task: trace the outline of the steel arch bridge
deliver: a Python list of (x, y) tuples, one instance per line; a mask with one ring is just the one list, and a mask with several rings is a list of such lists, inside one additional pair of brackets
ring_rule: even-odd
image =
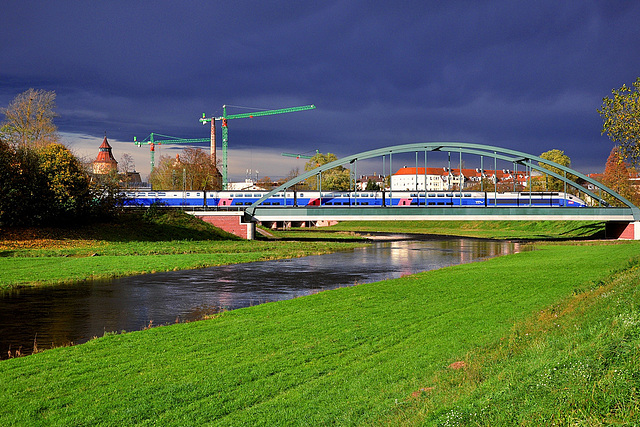
[[(392, 146), (363, 152), (342, 158), (306, 172), (274, 189), (259, 199), (245, 210), (245, 222), (264, 221), (368, 220), (595, 220), (638, 223), (636, 234), (640, 237), (640, 210), (629, 201), (604, 185), (572, 169), (531, 154), (489, 145), (453, 142), (425, 142)], [(322, 173), (339, 166), (349, 165), (353, 174), (357, 178), (357, 161), (380, 157), (389, 159), (389, 172), (393, 171), (393, 154), (415, 153), (417, 169), (419, 153), (423, 153), (425, 171), (429, 152), (444, 152), (449, 154), (449, 160), (452, 153), (458, 154), (461, 165), (463, 154), (479, 156), (483, 166), (485, 159), (492, 160), (495, 171), (498, 160), (512, 163), (516, 170), (518, 165), (523, 166), (531, 178), (531, 172), (535, 170), (556, 178), (564, 183), (565, 193), (568, 185), (589, 196), (596, 206), (578, 208), (557, 206), (553, 207), (526, 206), (514, 207), (487, 206), (477, 207), (403, 206), (369, 207), (356, 205), (348, 208), (336, 208), (328, 206), (281, 207), (263, 206), (262, 202), (277, 193), (283, 191), (311, 177), (318, 176), (320, 184)], [(602, 199), (603, 192), (618, 200), (624, 207), (610, 207)], [(577, 178), (593, 186), (593, 191), (576, 182)], [(545, 168), (540, 164), (557, 168), (561, 174)], [(353, 194), (357, 200), (357, 190)]]

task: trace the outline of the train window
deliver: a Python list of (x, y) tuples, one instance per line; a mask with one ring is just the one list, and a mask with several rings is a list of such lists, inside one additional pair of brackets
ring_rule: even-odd
[(428, 205), (435, 205), (435, 202), (429, 202)]
[(465, 192), (464, 197), (472, 197), (472, 194), (468, 193), (466, 193)]
[(441, 193), (437, 194), (437, 197), (444, 197), (445, 195)]
[(448, 194), (447, 192), (446, 197), (453, 197), (453, 194), (449, 193)]
[(436, 194), (434, 193), (430, 193), (429, 192), (428, 197), (436, 197)]
[(282, 203), (278, 202), (273, 202), (273, 205), (279, 205)]
[(300, 193), (299, 195), (300, 197), (304, 197), (304, 193)]
[(424, 197), (425, 195), (425, 193), (419, 193), (419, 197)]
[(410, 197), (417, 197), (417, 193), (412, 193), (411, 192)]

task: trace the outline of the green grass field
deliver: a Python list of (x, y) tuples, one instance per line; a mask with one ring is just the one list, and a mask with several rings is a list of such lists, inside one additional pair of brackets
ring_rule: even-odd
[[(0, 425), (150, 425), (368, 425), (550, 425), (632, 425), (639, 422), (640, 344), (638, 242), (538, 245), (537, 250), (387, 281), (329, 291), (296, 299), (223, 313), (209, 320), (99, 338), (79, 346), (49, 350), (39, 354), (0, 362)], [(455, 370), (447, 367), (456, 362), (464, 362), (466, 368)]]
[(592, 221), (352, 221), (344, 221), (334, 226), (329, 227), (325, 230), (361, 232), (374, 232), (407, 233), (449, 235), (496, 239), (563, 239), (596, 238), (605, 238), (605, 227), (604, 222)]
[(237, 238), (193, 217), (176, 211), (148, 216), (127, 215), (114, 222), (87, 226), (74, 229), (4, 230), (0, 237), (0, 290), (18, 286), (49, 285), (88, 280), (184, 269), (190, 269), (237, 263), (296, 257), (328, 253), (363, 245), (367, 242), (346, 241), (342, 239), (294, 241), (248, 241)]

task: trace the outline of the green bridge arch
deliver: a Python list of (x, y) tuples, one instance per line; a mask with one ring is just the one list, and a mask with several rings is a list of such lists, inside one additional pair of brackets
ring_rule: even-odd
[[(601, 192), (603, 191), (618, 200), (630, 210), (635, 221), (640, 221), (640, 209), (625, 198), (601, 183), (575, 170), (531, 154), (489, 145), (471, 143), (449, 142), (422, 142), (391, 146), (367, 151), (341, 158), (304, 173), (275, 188), (252, 204), (245, 211), (250, 217), (254, 216), (256, 208), (273, 195), (289, 188), (313, 176), (320, 175), (325, 171), (348, 164), (357, 164), (357, 160), (363, 160), (385, 156), (389, 156), (391, 171), (393, 154), (413, 153), (425, 152), (425, 166), (427, 152), (436, 152), (459, 153), (460, 157), (463, 153), (495, 159), (494, 164), (499, 160), (525, 166), (529, 171), (536, 170), (556, 178), (586, 194), (601, 205), (603, 200), (601, 196), (579, 184), (570, 177), (576, 177), (591, 184)], [(543, 167), (539, 163), (558, 168), (564, 174), (561, 175)]]

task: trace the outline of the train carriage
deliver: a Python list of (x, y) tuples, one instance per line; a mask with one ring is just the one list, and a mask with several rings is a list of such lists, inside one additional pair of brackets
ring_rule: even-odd
[[(451, 207), (459, 206), (466, 207), (554, 207), (558, 206), (581, 207), (586, 205), (581, 199), (571, 194), (559, 192), (507, 192), (503, 193), (442, 191), (436, 192), (384, 191), (342, 192), (302, 191), (278, 192), (262, 202), (262, 206), (268, 206), (349, 207), (353, 206), (366, 207), (400, 206)], [(207, 192), (189, 191), (185, 192), (151, 191), (147, 192), (126, 192), (127, 205), (138, 206), (149, 206), (155, 203), (163, 206), (204, 207), (212, 209), (220, 209), (237, 210), (246, 208), (268, 193), (264, 191), (219, 191)]]

